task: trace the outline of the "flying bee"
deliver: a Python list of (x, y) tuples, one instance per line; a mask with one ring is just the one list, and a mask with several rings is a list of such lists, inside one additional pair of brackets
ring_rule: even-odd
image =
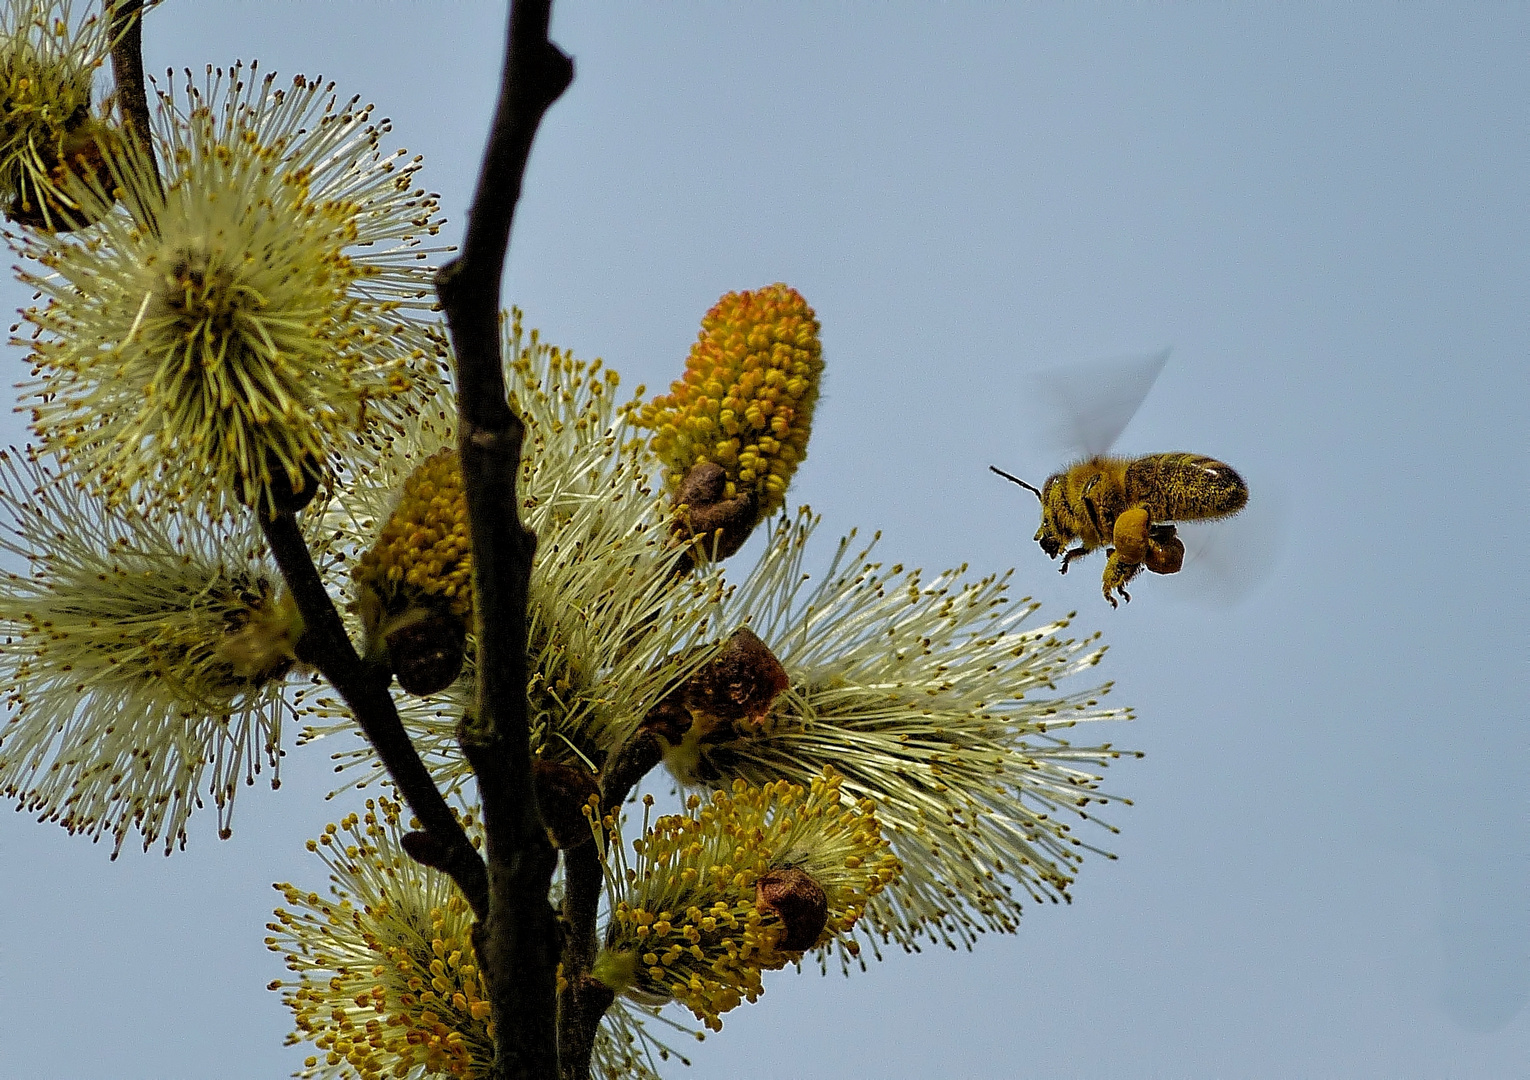
[(1167, 358), (1167, 351), (1151, 357), (1081, 368), (1063, 377), (1054, 377), (1053, 390), (1076, 406), (1077, 396), (1064, 393), (1068, 382), (1079, 384), (1107, 372), (1119, 375), (1115, 400), (1104, 403), (1103, 416), (1074, 418), (1085, 423), (1086, 445), (1096, 442), (1088, 457), (1049, 477), (1040, 489), (992, 465), (991, 471), (1035, 493), (1041, 505), (1042, 519), (1034, 538), (1050, 559), (1062, 556), (1061, 573), (1066, 573), (1071, 562), (1103, 547), (1108, 554), (1101, 585), (1104, 597), (1114, 608), (1119, 598), (1130, 601), (1126, 586), (1145, 568), (1158, 574), (1174, 574), (1182, 568), (1185, 550), (1174, 523), (1225, 518), (1242, 511), (1248, 500), (1248, 488), (1234, 468), (1205, 455), (1183, 452), (1160, 453), (1134, 458), (1108, 456), (1106, 452), (1152, 385)]

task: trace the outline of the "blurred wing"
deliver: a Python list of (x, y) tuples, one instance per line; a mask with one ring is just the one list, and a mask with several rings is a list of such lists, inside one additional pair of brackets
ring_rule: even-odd
[(1167, 361), (1170, 351), (1167, 347), (1157, 353), (1083, 363), (1038, 372), (1031, 376), (1033, 409), (1047, 449), (1069, 459), (1089, 458), (1108, 452), (1148, 394)]
[(1250, 485), (1250, 500), (1247, 508), (1236, 516), (1219, 521), (1178, 523), (1176, 527), (1186, 550), (1184, 567), (1180, 573), (1137, 582), (1176, 600), (1203, 607), (1231, 607), (1242, 603), (1272, 577), (1285, 549), (1290, 520), (1289, 499), (1283, 485), (1266, 478)]

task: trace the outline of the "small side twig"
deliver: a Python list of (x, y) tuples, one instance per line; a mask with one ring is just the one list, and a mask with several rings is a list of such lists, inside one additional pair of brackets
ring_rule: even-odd
[[(559, 995), (558, 1026), (561, 1080), (588, 1080), (595, 1040), (602, 1017), (616, 999), (613, 991), (591, 975), (598, 951), (597, 922), (604, 873), (595, 844), (586, 844), (564, 851), (563, 943), (562, 964), (567, 986)], [(618, 810), (638, 781), (662, 761), (663, 743), (656, 732), (641, 727), (608, 757), (601, 774), (599, 818)]]
[(663, 761), (663, 742), (655, 730), (641, 726), (609, 756), (602, 772), (600, 788), (602, 816), (615, 810), (624, 802), (634, 786), (650, 771)]
[(261, 510), (261, 523), (269, 546), (304, 621), (303, 653), (344, 699), (402, 795), (432, 841), (430, 864), (450, 875), (480, 919), (488, 912), (488, 884), (485, 866), (418, 755), (401, 722), (389, 689), (389, 672), (363, 661), (352, 646), (339, 614), (325, 588), (295, 518), (289, 513), (272, 518)]
[(614, 991), (591, 975), (597, 953), (597, 920), (604, 873), (595, 843), (586, 843), (564, 851), (563, 941), (562, 962), (566, 985), (558, 1000), (558, 1044), (561, 1080), (588, 1080), (596, 1035), (602, 1017), (614, 1001)]
[(507, 402), (501, 351), (499, 296), (509, 235), (531, 145), (544, 113), (573, 80), (573, 62), (548, 40), (551, 0), (516, 0), (511, 6), (500, 94), (469, 217), (461, 255), (438, 272), (437, 287), (454, 346), (458, 386), (459, 454), (473, 547), (475, 631), (478, 675), (476, 707), (459, 728), (459, 740), (478, 780), (489, 878), (489, 912), (474, 929), (474, 944), (486, 981), (495, 1033), (494, 1080), (545, 1080), (558, 1074), (555, 978), (559, 954), (557, 923), (548, 896), (557, 857), (541, 823), (531, 772), (527, 702), (527, 600), (535, 538), (520, 524), (517, 486), (524, 427)]

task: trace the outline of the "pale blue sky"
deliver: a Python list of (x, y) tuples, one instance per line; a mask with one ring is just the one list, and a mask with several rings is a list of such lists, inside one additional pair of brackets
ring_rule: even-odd
[[(1530, 6), (1082, 5), (561, 4), (553, 27), (579, 75), (540, 133), (512, 246), (506, 293), (553, 340), (657, 389), (675, 375), (703, 312), (721, 292), (785, 280), (803, 291), (822, 319), (827, 375), (810, 454), (792, 494), (825, 514), (825, 532), (881, 528), (889, 561), (1016, 571), (1015, 585), (1112, 645), (1101, 671), (1140, 718), (1108, 736), (1148, 756), (1112, 769), (1118, 862), (1086, 862), (1072, 906), (1031, 910), (1015, 938), (982, 940), (974, 953), (897, 956), (849, 980), (778, 972), (675, 1077), (1530, 1077), (1530, 770), (1525, 653), (1530, 584), (1521, 550), (1530, 485)], [(269, 1078), (296, 1069), (305, 1051), (281, 1048), (290, 1017), (264, 985), (283, 972), (261, 943), (277, 880), (323, 883), (301, 842), (350, 805), (322, 804), (331, 777), (321, 748), (288, 754), (281, 789), (242, 792), (231, 842), (216, 842), (210, 817), (193, 818), (189, 852), (120, 858), (17, 814), (1, 817), (0, 1077)], [(1029, 370), (1168, 345), (1174, 354), (1121, 448), (1209, 452), (1243, 470), (1257, 505), (1285, 494), (1285, 543), (1261, 587), (1238, 607), (1191, 606), (1168, 579), (1143, 580), (1120, 612), (1100, 600), (1097, 558), (1061, 579), (1033, 542), (1035, 501), (986, 472), (990, 461), (1038, 481), (1051, 469), (1021, 420)], [(265, 69), (323, 74), (379, 105), (460, 228), (498, 75), (502, 11), (486, 4), (201, 3), (162, 7), (145, 28), (151, 70), (258, 57)]]

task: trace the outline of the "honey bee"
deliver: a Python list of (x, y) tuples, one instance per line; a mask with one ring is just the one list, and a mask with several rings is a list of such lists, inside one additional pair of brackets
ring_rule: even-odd
[(1043, 517), (1034, 538), (1050, 559), (1062, 556), (1061, 573), (1075, 560), (1103, 547), (1108, 555), (1102, 578), (1102, 594), (1113, 607), (1131, 599), (1126, 587), (1144, 568), (1159, 574), (1174, 574), (1182, 568), (1185, 550), (1174, 523), (1225, 518), (1240, 512), (1248, 502), (1248, 488), (1239, 474), (1229, 465), (1205, 455), (1185, 452), (1158, 453), (1134, 458), (1109, 456), (1105, 453), (1151, 386), (1167, 357), (1167, 352), (1128, 362), (1130, 375), (1140, 386), (1140, 392), (1127, 393), (1114, 407), (1115, 417), (1105, 423), (1104, 445), (1084, 459), (1049, 477), (1040, 489), (992, 465), (993, 472), (1037, 494)]

